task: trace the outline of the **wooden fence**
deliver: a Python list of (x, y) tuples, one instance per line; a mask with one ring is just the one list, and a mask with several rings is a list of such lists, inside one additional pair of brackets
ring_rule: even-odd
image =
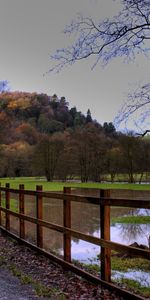
[[(108, 288), (117, 291), (121, 295), (128, 298), (126, 299), (143, 299), (143, 298), (121, 289), (115, 285), (111, 283), (111, 250), (113, 250), (127, 254), (131, 256), (139, 256), (145, 258), (150, 259), (150, 250), (141, 249), (124, 245), (110, 241), (110, 207), (113, 206), (125, 207), (142, 208), (150, 209), (150, 199), (143, 200), (143, 199), (134, 200), (128, 199), (114, 199), (110, 197), (110, 190), (99, 190), (99, 197), (95, 197), (71, 194), (71, 187), (64, 187), (63, 193), (47, 192), (42, 191), (42, 186), (37, 186), (36, 191), (26, 190), (24, 189), (24, 185), (19, 185), (19, 189), (11, 189), (8, 182), (5, 187), (0, 187), (0, 229), (20, 241), (46, 255), (54, 261), (60, 264), (64, 267), (97, 284), (102, 283)], [(100, 278), (93, 275), (75, 266), (71, 260), (71, 237), (77, 238), (101, 247), (101, 255), (100, 259), (101, 265), (101, 274)], [(101, 234), (100, 238), (85, 234), (71, 228), (71, 203), (72, 201), (98, 205), (99, 209), (99, 215)], [(43, 197), (46, 198), (59, 199), (63, 201), (63, 226), (49, 222), (43, 220)], [(48, 228), (63, 234), (63, 259), (44, 250), (43, 247), (43, 228)], [(36, 224), (36, 246), (32, 244), (25, 239), (25, 221), (26, 221)], [(25, 195), (35, 196), (36, 202), (36, 218), (25, 214)], [(19, 213), (9, 209), (11, 201), (10, 197), (11, 193), (19, 194)], [(19, 235), (12, 233), (10, 229), (10, 215), (19, 219)], [(5, 225), (2, 226), (2, 211), (5, 216)], [(2, 203), (2, 192), (5, 202), (5, 207)]]

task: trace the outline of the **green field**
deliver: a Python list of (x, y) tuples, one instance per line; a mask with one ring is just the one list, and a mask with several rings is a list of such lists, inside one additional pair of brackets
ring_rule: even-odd
[(44, 178), (26, 177), (20, 177), (16, 178), (1, 178), (0, 180), (1, 186), (5, 186), (6, 183), (10, 183), (10, 187), (13, 188), (18, 188), (20, 183), (25, 185), (25, 189), (31, 190), (35, 190), (36, 189), (36, 185), (42, 185), (44, 191), (62, 191), (64, 186), (78, 187), (83, 188), (88, 188), (109, 189), (122, 189), (141, 190), (150, 190), (150, 184), (138, 184), (118, 183), (90, 183), (92, 182), (85, 183), (65, 182), (47, 182)]

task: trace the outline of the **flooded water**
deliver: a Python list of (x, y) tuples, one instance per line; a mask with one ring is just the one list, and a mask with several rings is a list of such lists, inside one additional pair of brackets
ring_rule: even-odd
[[(79, 231), (92, 236), (100, 237), (100, 212), (98, 206), (84, 203), (74, 203), (74, 201), (71, 205), (71, 217), (72, 221), (71, 225), (72, 229)], [(118, 243), (129, 245), (135, 242), (148, 246), (148, 241), (147, 236), (150, 235), (150, 224), (117, 224), (111, 226), (111, 240)], [(99, 263), (97, 257), (100, 253), (100, 247), (83, 241), (72, 238), (72, 259), (78, 260), (85, 263)], [(43, 198), (43, 219), (46, 221), (61, 225), (63, 225), (63, 206), (62, 200)], [(43, 232), (44, 248), (49, 251), (53, 251), (63, 255), (63, 235), (47, 228), (43, 228)], [(150, 210), (142, 209), (124, 208), (120, 207), (111, 208), (111, 218), (124, 216), (131, 215), (150, 215)], [(25, 214), (35, 217), (36, 215), (36, 202), (35, 197), (25, 196)], [(36, 244), (36, 225), (25, 221), (25, 227), (26, 239)], [(11, 230), (19, 234), (19, 222), (13, 217), (11, 217)], [(12, 194), (12, 198), (18, 200), (17, 196)], [(16, 209), (18, 209), (18, 204), (16, 204)]]
[[(74, 203), (74, 201), (71, 205), (71, 225), (72, 229), (79, 231), (92, 236), (100, 237), (100, 212), (98, 206), (85, 203)], [(112, 225), (110, 229), (111, 233), (111, 240), (118, 243), (129, 245), (135, 242), (148, 246), (147, 234), (150, 234), (150, 224), (120, 224), (116, 223), (115, 225)], [(81, 262), (88, 263), (95, 260), (97, 256), (100, 252), (100, 247), (84, 241), (72, 238), (72, 258), (80, 261)], [(63, 209), (62, 200), (43, 198), (43, 219), (46, 221), (61, 225), (63, 225)], [(45, 228), (43, 228), (44, 248), (47, 250), (51, 250), (63, 254), (63, 235), (55, 231)], [(127, 208), (111, 208), (111, 218), (123, 216), (128, 215), (150, 215), (150, 210)], [(26, 214), (32, 216), (36, 216), (35, 198), (33, 197), (26, 196), (25, 201), (25, 210)], [(26, 222), (26, 237), (33, 242), (36, 241), (36, 225)]]
[[(150, 224), (120, 224), (116, 223), (116, 224), (111, 226), (110, 230), (110, 234), (111, 240), (112, 241), (122, 244), (129, 245), (135, 242), (148, 246), (148, 235), (150, 235)], [(95, 259), (100, 252), (100, 248), (98, 246), (87, 243), (83, 241), (73, 241), (72, 244), (72, 254), (73, 258), (74, 258), (81, 261), (81, 262), (88, 263), (93, 261), (95, 264)], [(112, 209), (111, 210), (111, 217), (117, 217), (128, 215), (150, 215), (150, 210), (146, 210), (140, 209), (142, 210), (132, 209), (114, 208)], [(98, 237), (100, 237), (100, 228), (99, 224), (95, 223), (96, 219), (94, 217), (93, 221), (94, 225), (98, 227), (97, 229), (92, 228), (92, 224), (91, 227), (91, 235)]]
[[(100, 237), (100, 211), (98, 206), (90, 204), (84, 203), (79, 203), (71, 202), (71, 225), (72, 229), (79, 231), (92, 236)], [(113, 225), (112, 224), (110, 230), (111, 240), (118, 243), (122, 244), (129, 245), (135, 242), (148, 246), (148, 235), (150, 235), (150, 224), (119, 224), (117, 223)], [(82, 262), (88, 263), (95, 259), (100, 252), (100, 247), (83, 241), (72, 238), (72, 259), (76, 259)], [(43, 198), (43, 220), (54, 223), (59, 225), (63, 225), (63, 205), (62, 200), (54, 199)], [(43, 228), (44, 247), (46, 250), (50, 250), (55, 251), (62, 254), (63, 244), (63, 235), (47, 228)], [(138, 209), (118, 207), (112, 207), (111, 210), (111, 218), (124, 216), (131, 215), (150, 215), (150, 210), (146, 209)], [(36, 201), (35, 197), (29, 196), (25, 196), (25, 214), (36, 217)], [(32, 242), (36, 242), (36, 225), (25, 221), (26, 227), (25, 225), (26, 238)], [(19, 232), (19, 223), (16, 218), (11, 217), (11, 229)], [(11, 198), (16, 199), (16, 209), (18, 209), (18, 196), (12, 193)]]

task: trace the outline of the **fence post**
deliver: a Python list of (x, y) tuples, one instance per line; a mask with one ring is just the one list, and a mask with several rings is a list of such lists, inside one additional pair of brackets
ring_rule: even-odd
[[(9, 193), (10, 184), (8, 183), (7, 182), (5, 186), (6, 188), (6, 209), (10, 209), (10, 191)], [(8, 230), (9, 232), (10, 228), (10, 217), (9, 213), (6, 212), (6, 230)]]
[[(70, 199), (65, 200), (64, 198), (63, 203), (63, 222), (64, 227), (71, 228), (71, 203)], [(64, 250), (64, 260), (68, 262), (71, 262), (71, 237), (69, 233), (64, 233), (64, 238), (63, 242)], [(71, 194), (71, 188), (69, 187), (64, 187), (63, 191), (65, 195), (66, 194)]]
[[(43, 205), (42, 196), (38, 194), (37, 193), (36, 200), (36, 218), (38, 219), (42, 219), (43, 217)], [(43, 230), (42, 225), (41, 227), (38, 223), (37, 225), (37, 246), (41, 248), (43, 248)], [(42, 185), (37, 185), (36, 187), (36, 191), (38, 192), (42, 192)]]
[[(100, 224), (101, 234), (101, 238), (105, 240), (110, 240), (110, 206), (102, 205), (100, 205)], [(101, 247), (101, 279), (107, 281), (107, 282), (111, 282), (111, 249)], [(104, 198), (102, 197), (109, 198), (110, 196), (110, 190), (102, 190), (104, 189), (100, 190), (100, 198)]]
[[(19, 187), (19, 212), (20, 214), (24, 214), (24, 192), (23, 194), (24, 188), (24, 184), (20, 184)], [(18, 218), (20, 219), (20, 238), (25, 239), (25, 227), (24, 220), (22, 218)]]

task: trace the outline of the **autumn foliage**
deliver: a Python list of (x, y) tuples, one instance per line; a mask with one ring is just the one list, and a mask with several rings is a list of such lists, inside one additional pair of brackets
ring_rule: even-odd
[[(64, 97), (58, 98), (57, 95), (49, 96), (46, 94), (42, 94), (22, 92), (2, 92), (0, 95), (0, 159), (1, 166), (0, 171), (0, 177), (11, 176), (46, 176), (47, 180), (51, 181), (55, 179), (63, 180), (77, 178), (83, 182), (90, 181), (100, 182), (109, 174), (113, 182), (117, 173), (126, 173), (130, 182), (134, 182), (134, 177), (137, 172), (141, 174), (142, 179), (143, 174), (150, 171), (150, 158), (149, 154), (150, 144), (149, 139), (136, 138), (133, 134), (127, 135), (117, 132), (113, 124), (105, 122), (102, 127), (97, 121), (92, 118), (90, 110), (88, 108), (86, 116), (75, 107), (69, 108), (69, 104)], [(139, 168), (139, 163), (143, 160), (142, 168)]]

